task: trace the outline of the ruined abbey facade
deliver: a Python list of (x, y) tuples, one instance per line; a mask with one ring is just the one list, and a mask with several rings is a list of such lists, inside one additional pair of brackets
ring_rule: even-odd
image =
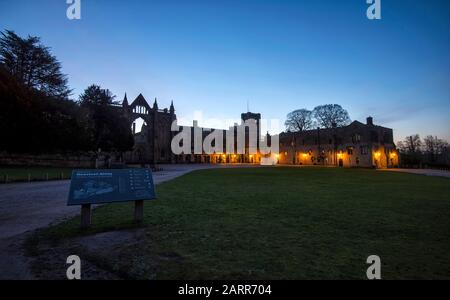
[[(298, 132), (284, 132), (279, 135), (279, 153), (268, 155), (280, 164), (293, 165), (315, 165), (345, 167), (368, 167), (385, 168), (398, 166), (398, 154), (393, 139), (393, 130), (385, 127), (374, 125), (373, 120), (370, 116), (365, 124), (354, 120), (349, 126), (319, 129)], [(257, 153), (253, 154), (248, 151), (248, 131), (245, 138), (245, 154), (238, 154), (235, 141), (234, 151), (228, 153), (225, 149), (227, 132), (231, 131), (236, 140), (237, 124), (223, 131), (224, 142), (223, 148), (213, 154), (194, 154), (194, 144), (191, 145), (192, 152), (178, 155), (173, 154), (171, 148), (171, 141), (178, 132), (171, 130), (172, 124), (176, 119), (175, 109), (172, 101), (169, 108), (160, 109), (156, 99), (151, 107), (141, 93), (133, 102), (129, 103), (126, 95), (120, 108), (129, 120), (135, 139), (134, 149), (124, 154), (125, 162), (131, 164), (201, 163), (243, 163), (260, 164), (263, 159), (269, 156), (260, 154), (260, 142), (265, 141), (269, 146), (271, 138), (269, 135), (261, 135), (260, 130), (261, 114), (248, 112), (241, 114), (242, 121), (255, 121), (257, 130)], [(136, 127), (135, 119), (143, 119), (144, 123), (140, 131)], [(216, 129), (202, 129), (203, 140), (207, 134)], [(193, 127), (197, 125), (194, 120)]]
[[(173, 102), (169, 109), (159, 109), (156, 98), (152, 107), (151, 107), (141, 93), (132, 103), (129, 103), (126, 94), (122, 104), (122, 108), (125, 115), (128, 119), (135, 138), (135, 143), (133, 151), (127, 152), (124, 157), (125, 162), (130, 163), (170, 163), (174, 161), (170, 146), (172, 138), (171, 124), (176, 118)], [(136, 128), (135, 121), (140, 118), (144, 121), (142, 128)]]
[[(222, 130), (223, 142), (223, 148), (212, 154), (194, 154), (194, 144), (191, 145), (192, 152), (178, 155), (172, 154), (171, 143), (172, 139), (179, 132), (171, 130), (172, 124), (176, 119), (175, 109), (172, 101), (170, 108), (159, 109), (156, 98), (151, 107), (141, 93), (133, 102), (129, 103), (126, 94), (121, 106), (122, 111), (128, 119), (135, 138), (135, 144), (133, 150), (125, 153), (124, 158), (125, 162), (131, 164), (151, 164), (184, 163), (247, 163), (260, 164), (262, 156), (259, 151), (260, 137), (260, 123), (261, 115), (249, 112), (241, 114), (241, 119), (244, 121), (250, 120), (255, 122), (257, 135), (257, 154), (250, 153), (249, 149), (248, 132), (246, 132), (245, 149), (244, 153), (238, 155), (237, 146), (237, 124), (227, 130), (217, 129), (208, 129), (202, 128), (203, 140), (211, 131)], [(225, 139), (228, 131), (231, 131), (234, 139), (234, 152), (226, 152), (226, 143)], [(140, 118), (144, 120), (143, 128), (136, 128), (135, 120)], [(198, 123), (193, 120), (193, 128)], [(141, 129), (139, 133), (137, 129)]]

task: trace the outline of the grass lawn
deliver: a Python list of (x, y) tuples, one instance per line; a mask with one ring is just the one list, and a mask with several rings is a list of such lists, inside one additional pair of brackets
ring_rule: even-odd
[[(218, 169), (197, 171), (157, 186), (158, 200), (145, 204), (145, 235), (138, 245), (128, 246), (120, 260), (108, 261), (107, 257), (102, 265), (109, 265), (113, 269), (122, 268), (133, 278), (178, 279), (366, 279), (366, 260), (369, 255), (378, 255), (382, 260), (382, 279), (450, 279), (450, 179), (361, 169), (309, 168)], [(131, 227), (132, 203), (106, 205), (95, 210), (93, 217), (94, 228), (88, 232), (80, 233), (78, 217), (42, 231), (34, 241), (50, 238), (55, 240), (98, 232)]]
[[(7, 178), (7, 182), (33, 181), (53, 180), (66, 179), (70, 179), (72, 171), (72, 168), (62, 168), (40, 167), (6, 167), (0, 166), (0, 183), (5, 183)], [(48, 178), (46, 177), (48, 173)]]

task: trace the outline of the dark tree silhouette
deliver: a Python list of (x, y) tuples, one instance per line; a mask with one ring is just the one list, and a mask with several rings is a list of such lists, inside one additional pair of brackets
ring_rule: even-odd
[(114, 100), (115, 96), (107, 89), (103, 89), (97, 85), (91, 85), (80, 95), (78, 103), (89, 111), (89, 118), (92, 123), (95, 147), (107, 151), (113, 150), (124, 151), (131, 149), (133, 147), (134, 141), (130, 125), (120, 109), (119, 111), (114, 105), (118, 104)]
[(422, 142), (419, 135), (415, 134), (407, 137), (402, 141), (398, 143), (398, 147), (402, 153), (413, 154), (421, 153), (422, 143)]
[(26, 87), (35, 89), (44, 93), (49, 96), (67, 99), (71, 92), (68, 86), (67, 76), (61, 73), (61, 64), (51, 53), (49, 48), (42, 45), (39, 37), (29, 36), (26, 39), (22, 38), (10, 30), (6, 30), (0, 34), (0, 62), (7, 71)]
[(89, 106), (87, 107), (98, 106), (104, 106), (115, 105), (119, 102), (114, 101), (115, 97), (108, 89), (103, 89), (99, 86), (94, 84), (85, 89), (85, 91), (79, 96), (79, 104), (83, 106)]
[(286, 128), (288, 131), (295, 132), (301, 131), (308, 130), (313, 128), (312, 111), (310, 111), (306, 109), (300, 109), (292, 112), (287, 115), (287, 119), (285, 123)]
[(313, 111), (313, 116), (316, 120), (318, 125), (323, 128), (332, 128), (334, 124), (338, 127), (347, 126), (351, 121), (348, 112), (339, 105), (337, 104), (328, 104), (326, 105), (317, 106)]
[(112, 150), (123, 151), (130, 150), (134, 142), (130, 126), (122, 111), (114, 107), (114, 97), (110, 91), (102, 89), (98, 86), (92, 85), (81, 95), (78, 103), (68, 99), (70, 91), (67, 85), (66, 76), (62, 74), (60, 64), (55, 57), (51, 55), (49, 49), (40, 44), (40, 39), (36, 37), (21, 38), (12, 31), (1, 32), (0, 41), (0, 151), (4, 151), (16, 153), (54, 153), (96, 150), (100, 147), (106, 151)]
[(414, 166), (414, 167), (422, 165), (424, 162), (423, 157), (422, 146), (422, 142), (419, 135), (415, 134), (407, 137), (402, 141), (398, 142), (397, 145), (401, 155), (401, 161), (402, 165), (407, 166)]
[(89, 150), (92, 143), (91, 135), (86, 111), (72, 101), (52, 98), (39, 91), (26, 87), (13, 76), (0, 63), (0, 151), (5, 151), (17, 153), (33, 153)]

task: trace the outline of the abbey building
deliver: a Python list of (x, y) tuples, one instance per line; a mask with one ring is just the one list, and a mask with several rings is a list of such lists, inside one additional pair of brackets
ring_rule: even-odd
[[(172, 140), (178, 132), (171, 129), (176, 117), (173, 101), (169, 108), (159, 109), (156, 98), (151, 107), (141, 93), (133, 102), (129, 103), (126, 95), (120, 108), (129, 120), (135, 139), (135, 144), (133, 150), (126, 153), (124, 157), (125, 162), (129, 164), (198, 163), (229, 164), (245, 163), (252, 164), (260, 164), (270, 158), (280, 165), (309, 165), (347, 167), (372, 167), (381, 168), (396, 167), (398, 163), (398, 154), (393, 139), (393, 130), (374, 124), (371, 117), (367, 118), (366, 124), (356, 121), (345, 127), (336, 127), (328, 129), (318, 129), (299, 132), (284, 132), (279, 135), (279, 153), (262, 154), (260, 144), (270, 145), (272, 138), (266, 134), (261, 134), (260, 129), (261, 114), (248, 112), (241, 114), (242, 122), (251, 121), (255, 123), (257, 132), (256, 153), (249, 151), (249, 144), (248, 131), (245, 132), (245, 148), (243, 152), (237, 150), (237, 124), (227, 130), (217, 129), (202, 129), (203, 134), (202, 139), (206, 138), (208, 131), (221, 131), (224, 138), (231, 135), (234, 140), (233, 147), (231, 151), (224, 146), (228, 143), (224, 140), (222, 147), (213, 153), (195, 153), (193, 141), (190, 153), (184, 153), (176, 155), (172, 152), (171, 145)], [(142, 123), (138, 129), (136, 119), (141, 119)], [(196, 128), (196, 120), (191, 127)]]
[(358, 121), (354, 121), (347, 126), (327, 129), (318, 129), (292, 133), (288, 132), (280, 134), (280, 151), (279, 164), (308, 165), (317, 165), (347, 167), (369, 167), (384, 168), (397, 167), (399, 162), (398, 157), (398, 152), (393, 140), (393, 129), (387, 128), (373, 124), (373, 118), (368, 117), (365, 124)]

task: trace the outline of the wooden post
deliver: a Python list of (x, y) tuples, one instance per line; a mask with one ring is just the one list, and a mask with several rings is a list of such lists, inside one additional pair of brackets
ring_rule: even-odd
[(136, 203), (135, 204), (134, 219), (136, 223), (141, 224), (143, 223), (144, 202), (143, 200), (138, 200), (134, 202)]
[(89, 228), (91, 225), (91, 204), (83, 204), (81, 208), (81, 228), (84, 229)]
[(28, 173), (28, 182), (31, 182), (31, 175), (32, 174)]

